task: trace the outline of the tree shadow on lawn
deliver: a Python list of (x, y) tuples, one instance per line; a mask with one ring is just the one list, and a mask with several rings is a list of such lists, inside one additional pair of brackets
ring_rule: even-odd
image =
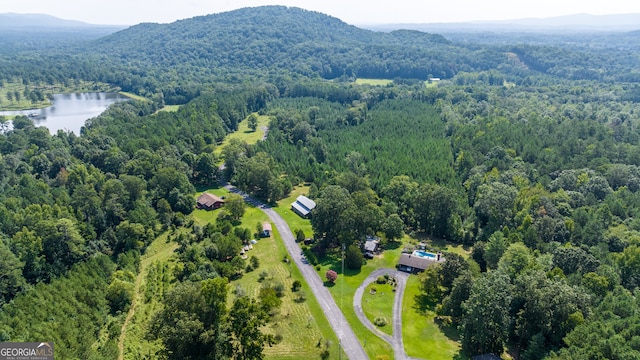
[[(324, 267), (325, 266), (329, 266), (329, 269), (336, 271), (336, 273), (341, 274), (342, 272), (342, 262), (340, 258), (336, 256), (331, 255), (327, 255), (319, 261), (319, 264)], [(345, 264), (344, 271), (344, 275), (348, 277), (353, 276), (360, 274), (361, 269), (349, 269)]]
[(460, 341), (460, 333), (456, 325), (449, 320), (448, 321), (443, 318), (439, 316), (434, 317), (434, 322), (446, 337), (456, 342)]
[(216, 183), (208, 185), (200, 184), (196, 185), (195, 188), (196, 192), (199, 193), (209, 190), (217, 190), (222, 188), (222, 187), (219, 183)]
[(428, 311), (434, 311), (437, 304), (437, 302), (430, 297), (424, 294), (419, 294), (414, 297), (415, 304), (414, 308), (420, 315), (426, 316)]
[(325, 281), (324, 281), (323, 285), (326, 287), (330, 288), (335, 286), (335, 282)]
[(403, 242), (401, 241), (389, 241), (384, 245), (384, 249), (387, 250), (393, 250), (397, 249), (402, 246), (403, 246)]

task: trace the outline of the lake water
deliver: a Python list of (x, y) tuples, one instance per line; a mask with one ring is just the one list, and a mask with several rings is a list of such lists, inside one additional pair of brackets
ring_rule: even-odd
[(25, 115), (30, 117), (36, 126), (46, 126), (53, 135), (59, 130), (71, 131), (78, 135), (86, 120), (96, 117), (106, 110), (108, 106), (116, 102), (129, 100), (130, 99), (117, 93), (85, 93), (57, 94), (53, 95), (52, 106), (41, 109), (14, 111), (0, 111), (0, 115)]

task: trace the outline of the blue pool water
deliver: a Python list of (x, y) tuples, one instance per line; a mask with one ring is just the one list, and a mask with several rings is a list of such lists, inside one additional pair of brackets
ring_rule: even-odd
[(436, 254), (431, 253), (423, 251), (417, 250), (416, 249), (413, 253), (414, 256), (418, 256), (419, 257), (435, 259), (436, 258)]

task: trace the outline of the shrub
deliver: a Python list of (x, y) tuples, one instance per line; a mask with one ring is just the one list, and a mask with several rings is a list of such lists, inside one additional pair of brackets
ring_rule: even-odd
[(296, 298), (293, 300), (298, 303), (302, 303), (306, 301), (307, 300), (307, 296), (306, 292), (302, 290), (298, 292)]
[(379, 327), (382, 327), (386, 325), (387, 323), (387, 321), (385, 317), (376, 317), (374, 320), (374, 324)]
[(263, 282), (268, 276), (269, 275), (267, 271), (262, 271), (259, 275), (258, 282)]
[(338, 274), (333, 270), (328, 270), (325, 275), (326, 278), (329, 282), (334, 283), (336, 280), (338, 276)]
[(380, 276), (376, 279), (376, 283), (379, 284), (383, 284), (387, 283), (387, 279), (383, 276)]
[(302, 285), (300, 281), (299, 280), (295, 280), (292, 285), (292, 292), (296, 292), (300, 289)]
[(254, 254), (250, 259), (250, 264), (253, 269), (257, 269), (259, 266), (259, 260)]

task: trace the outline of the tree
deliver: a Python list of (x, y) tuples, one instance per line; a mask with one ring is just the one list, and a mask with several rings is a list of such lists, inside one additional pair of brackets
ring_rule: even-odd
[(255, 113), (251, 113), (248, 118), (248, 126), (254, 133), (257, 129), (258, 123), (258, 115)]
[(357, 245), (352, 244), (347, 248), (345, 256), (345, 264), (348, 269), (355, 270), (360, 270), (363, 264), (364, 260), (362, 252)]
[(392, 214), (383, 221), (382, 226), (382, 230), (388, 240), (392, 241), (396, 239), (402, 238), (404, 230), (404, 223), (398, 214)]
[(225, 359), (231, 356), (232, 350), (228, 343), (229, 328), (230, 324), (227, 317), (228, 311), (226, 306), (227, 296), (227, 281), (223, 278), (216, 278), (203, 281), (202, 283), (190, 282), (179, 283), (165, 295), (164, 307), (153, 316), (150, 327), (150, 335), (161, 340), (164, 346), (160, 354), (165, 358), (196, 359)]
[(318, 238), (323, 238), (331, 242), (337, 242), (343, 238), (351, 236), (351, 219), (347, 215), (353, 212), (355, 205), (350, 195), (346, 189), (338, 186), (330, 185), (323, 189), (320, 196), (316, 201), (316, 205), (311, 221), (314, 232)]
[(618, 262), (621, 272), (622, 285), (627, 289), (632, 290), (640, 287), (640, 247), (636, 245), (633, 245), (626, 248), (618, 258)]
[(25, 279), (22, 274), (22, 270), (23, 264), (10, 250), (0, 238), (0, 305), (8, 302), (16, 296), (26, 285)]
[(268, 322), (269, 316), (256, 302), (256, 301), (245, 296), (242, 296), (235, 299), (229, 314), (231, 341), (234, 359), (239, 360), (254, 360), (263, 359), (263, 351), (265, 344), (271, 345), (274, 341), (274, 336), (261, 333), (260, 328)]
[(306, 237), (304, 231), (302, 229), (298, 229), (296, 232), (296, 242), (300, 242), (304, 241)]
[(246, 208), (246, 204), (243, 197), (237, 194), (229, 194), (225, 200), (225, 208), (229, 213), (234, 220), (240, 220), (244, 214)]
[(463, 303), (464, 314), (461, 323), (461, 340), (463, 349), (470, 355), (475, 355), (488, 353), (503, 354), (504, 344), (507, 339), (510, 319), (509, 314), (509, 309), (511, 302), (511, 286), (507, 275), (495, 271), (486, 274), (474, 282), (468, 300)]
[(488, 268), (492, 269), (496, 269), (499, 261), (502, 256), (507, 248), (507, 244), (503, 234), (500, 230), (491, 235), (485, 247), (484, 254), (484, 259), (486, 262)]
[(334, 283), (337, 279), (338, 275), (336, 271), (332, 270), (328, 270), (325, 275), (326, 279), (331, 283)]
[(107, 289), (106, 298), (109, 302), (111, 309), (112, 313), (125, 312), (129, 307), (133, 299), (134, 293), (134, 285), (130, 282), (124, 281), (118, 278), (114, 278)]
[(196, 164), (194, 173), (195, 172), (194, 176), (197, 182), (207, 185), (211, 185), (217, 179), (218, 175), (218, 167), (216, 164), (216, 160), (214, 155), (210, 153), (202, 153), (198, 155)]

